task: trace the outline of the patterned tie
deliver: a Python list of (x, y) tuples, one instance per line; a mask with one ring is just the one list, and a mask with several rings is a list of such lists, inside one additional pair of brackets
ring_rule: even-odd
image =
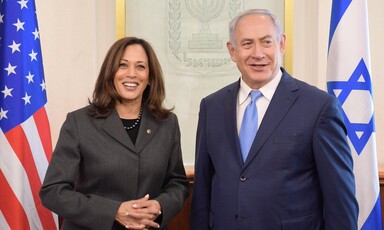
[(244, 163), (246, 161), (248, 154), (258, 129), (258, 113), (256, 104), (256, 100), (262, 95), (260, 91), (258, 90), (252, 90), (250, 93), (251, 99), (250, 103), (247, 106), (243, 117), (242, 124), (240, 130), (239, 136), (241, 151)]

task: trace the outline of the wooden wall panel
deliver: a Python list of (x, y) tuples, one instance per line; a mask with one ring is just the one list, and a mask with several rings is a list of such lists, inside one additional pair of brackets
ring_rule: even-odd
[(170, 222), (168, 226), (168, 230), (189, 230), (190, 228), (190, 212), (192, 195), (192, 191), (194, 179), (194, 170), (192, 166), (186, 166), (185, 168), (187, 176), (190, 182), (190, 194), (185, 203), (184, 206), (183, 210), (173, 218)]

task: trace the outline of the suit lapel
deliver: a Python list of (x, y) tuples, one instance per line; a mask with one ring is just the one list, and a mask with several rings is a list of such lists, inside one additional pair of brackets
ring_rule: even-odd
[(106, 119), (102, 127), (104, 131), (133, 152), (137, 153), (141, 151), (150, 140), (155, 133), (158, 129), (158, 125), (156, 121), (152, 116), (149, 110), (145, 107), (144, 107), (138, 134), (136, 141), (136, 145), (133, 144), (128, 135), (126, 131), (123, 127), (119, 117), (116, 111), (117, 110), (113, 110), (109, 116)]
[(118, 115), (116, 110), (114, 109), (113, 109), (108, 117), (106, 117), (105, 121), (102, 125), (102, 129), (108, 134), (119, 142), (126, 147), (133, 151), (136, 151), (135, 147), (127, 134), (126, 130), (123, 127), (121, 120)]
[(143, 111), (142, 118), (138, 135), (136, 142), (136, 148), (137, 152), (140, 152), (147, 144), (150, 141), (157, 131), (159, 127), (158, 123), (152, 115), (148, 108), (144, 107)]
[(230, 145), (234, 148), (231, 152), (235, 153), (235, 157), (240, 166), (243, 166), (243, 161), (241, 153), (239, 139), (238, 140), (237, 123), (236, 107), (237, 105), (237, 95), (239, 90), (240, 84), (240, 80), (229, 86), (227, 92), (226, 97), (224, 102), (225, 104), (225, 112), (224, 110), (225, 118), (225, 122), (227, 129), (228, 140), (232, 141), (231, 142)]
[(244, 168), (255, 158), (264, 144), (268, 139), (278, 125), (280, 121), (284, 118), (289, 109), (293, 104), (297, 97), (297, 93), (296, 92), (298, 88), (293, 78), (287, 73), (283, 69), (283, 75), (281, 80), (277, 88), (266, 112), (261, 123), (256, 137), (250, 150), (250, 152), (244, 166)]

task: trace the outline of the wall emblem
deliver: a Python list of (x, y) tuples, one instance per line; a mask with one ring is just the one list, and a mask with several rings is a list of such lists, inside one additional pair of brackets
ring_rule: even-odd
[(171, 66), (179, 70), (191, 72), (196, 72), (205, 75), (211, 72), (220, 72), (232, 69), (231, 60), (226, 47), (226, 43), (229, 39), (228, 30), (228, 24), (230, 20), (243, 10), (243, 0), (169, 0), (168, 5), (168, 36), (167, 53), (168, 59), (172, 64)]

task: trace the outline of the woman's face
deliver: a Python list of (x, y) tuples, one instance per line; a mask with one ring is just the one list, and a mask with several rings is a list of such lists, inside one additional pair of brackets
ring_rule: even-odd
[(142, 102), (143, 93), (149, 82), (149, 67), (148, 58), (144, 49), (141, 45), (137, 44), (133, 44), (126, 47), (123, 55), (120, 61), (118, 70), (114, 77), (114, 86), (123, 101), (123, 103), (128, 102)]

